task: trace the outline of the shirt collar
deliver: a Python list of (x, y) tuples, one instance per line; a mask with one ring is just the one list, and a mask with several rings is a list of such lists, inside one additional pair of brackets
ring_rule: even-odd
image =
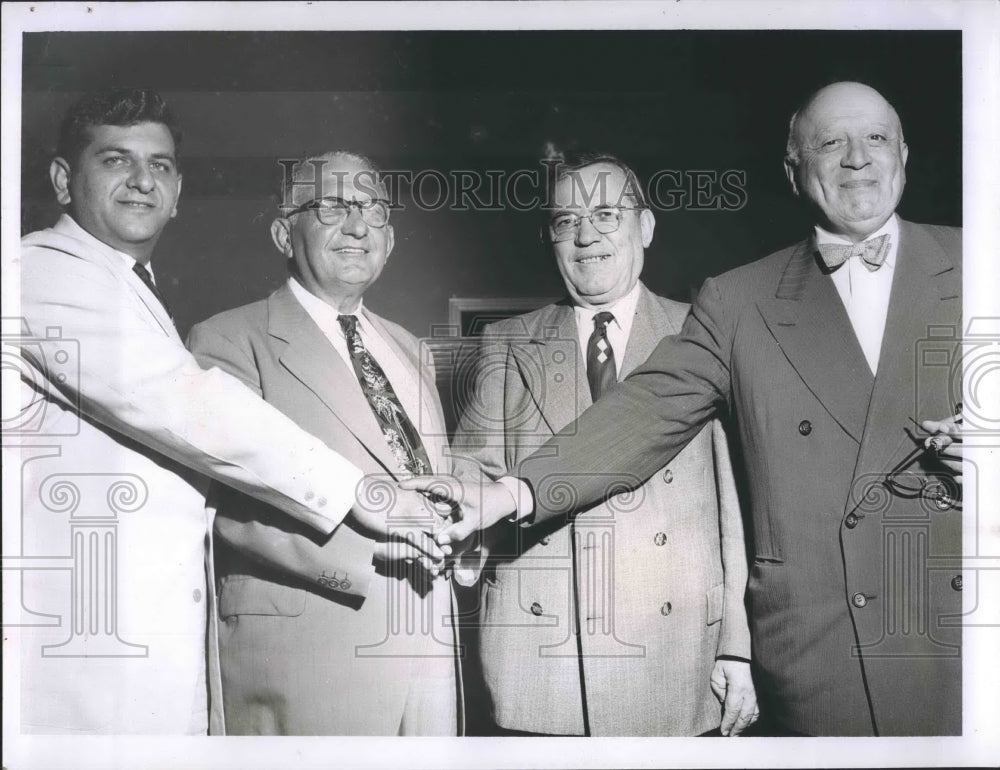
[[(293, 295), (299, 302), (311, 317), (318, 321), (320, 325), (339, 330), (343, 334), (338, 318), (342, 314), (324, 301), (310, 292), (299, 283), (295, 277), (289, 276), (288, 285)], [(368, 323), (364, 312), (363, 301), (359, 300), (358, 308), (352, 313), (358, 320), (359, 326), (366, 330)]]
[[(897, 214), (893, 213), (883, 226), (863, 240), (867, 241), (885, 234), (889, 236), (890, 245), (885, 261), (890, 267), (894, 267), (895, 256), (897, 252), (899, 236), (899, 226)], [(851, 241), (842, 236), (830, 232), (819, 226), (814, 226), (816, 243), (831, 243), (847, 245), (851, 245)]]
[[(64, 213), (57, 223), (57, 228), (65, 232), (72, 237), (82, 241), (91, 247), (99, 249), (120, 259), (129, 271), (133, 270), (137, 261), (134, 257), (116, 249), (96, 238), (77, 223), (69, 213)], [(151, 262), (145, 266), (152, 277), (153, 271)]]
[(621, 319), (631, 318), (635, 313), (640, 290), (640, 283), (638, 280), (631, 290), (625, 295), (610, 305), (593, 308), (575, 305), (574, 309), (578, 324), (582, 329), (592, 324), (592, 319), (597, 313), (605, 311), (611, 312), (614, 316), (614, 323), (620, 327), (625, 328)]

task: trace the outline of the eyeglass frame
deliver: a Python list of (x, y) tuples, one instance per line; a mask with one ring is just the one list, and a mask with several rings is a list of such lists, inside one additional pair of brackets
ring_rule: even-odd
[[(883, 483), (890, 492), (902, 497), (911, 499), (923, 496), (931, 500), (943, 510), (951, 509), (962, 510), (961, 488), (956, 484), (958, 496), (952, 495), (942, 478), (948, 474), (934, 474), (923, 474), (919, 475), (906, 469), (918, 459), (930, 452), (941, 453), (941, 449), (932, 436), (921, 438), (914, 434), (905, 426), (903, 431), (918, 445), (884, 476)], [(906, 487), (895, 479), (905, 473), (916, 478), (919, 483), (917, 488)], [(933, 487), (938, 487), (940, 491), (937, 495), (926, 495), (926, 490)]]
[[(351, 209), (356, 208), (361, 216), (366, 226), (378, 229), (388, 226), (392, 205), (391, 200), (380, 198), (373, 198), (366, 201), (359, 201), (353, 198), (349, 200), (335, 196), (320, 198), (314, 198), (293, 208), (286, 205), (278, 206), (282, 209), (290, 208), (291, 210), (282, 212), (285, 218), (310, 210), (314, 210), (318, 221), (325, 226), (334, 226), (344, 224), (350, 217)], [(378, 205), (382, 205), (386, 211), (385, 222), (380, 225), (369, 222), (364, 212), (373, 210)], [(340, 208), (348, 212), (341, 221), (325, 222), (320, 215), (321, 211), (333, 211)], [(324, 201), (336, 201), (343, 205), (338, 207), (322, 205)]]
[[(552, 243), (566, 242), (576, 237), (584, 220), (588, 220), (596, 231), (604, 235), (616, 232), (620, 229), (624, 211), (640, 211), (650, 208), (646, 205), (629, 206), (613, 205), (596, 206), (589, 214), (582, 216), (573, 212), (560, 212), (557, 216), (553, 217), (541, 228), (540, 235), (542, 241)], [(578, 222), (566, 233), (572, 237), (561, 238), (557, 240), (553, 231), (551, 222), (559, 216), (575, 216)], [(617, 212), (616, 224), (612, 230), (603, 231), (594, 223), (593, 218), (598, 211), (612, 209)]]

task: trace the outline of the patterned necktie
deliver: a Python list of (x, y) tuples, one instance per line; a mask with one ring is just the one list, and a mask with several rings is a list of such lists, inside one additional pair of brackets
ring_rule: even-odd
[(166, 311), (168, 315), (173, 320), (172, 314), (168, 304), (155, 285), (148, 270), (143, 264), (136, 262), (133, 267), (133, 271), (162, 305)]
[(889, 250), (890, 240), (888, 233), (857, 244), (848, 245), (832, 243), (823, 243), (817, 244), (817, 248), (825, 264), (830, 271), (835, 270), (852, 257), (858, 257), (869, 271), (876, 271), (881, 267)]
[(366, 349), (357, 328), (357, 318), (353, 315), (339, 315), (338, 320), (346, 336), (352, 364), (364, 394), (379, 424), (390, 449), (400, 468), (416, 475), (431, 473), (430, 462), (418, 433), (404, 411), (383, 370)]
[(588, 341), (587, 358), (587, 373), (593, 401), (597, 401), (601, 396), (617, 382), (617, 373), (614, 353), (607, 336), (607, 324), (614, 320), (613, 314), (605, 310), (596, 314), (593, 319), (595, 328)]

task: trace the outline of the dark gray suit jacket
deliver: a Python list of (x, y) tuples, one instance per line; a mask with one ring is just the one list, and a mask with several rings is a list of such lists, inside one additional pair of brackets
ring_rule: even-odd
[(753, 560), (749, 582), (751, 629), (762, 708), (790, 729), (811, 734), (937, 735), (961, 733), (960, 586), (961, 512), (921, 497), (906, 498), (887, 492), (884, 475), (915, 447), (904, 432), (911, 420), (950, 416), (959, 397), (953, 368), (961, 330), (961, 233), (957, 229), (901, 222), (896, 268), (877, 377), (872, 377), (832, 281), (819, 267), (809, 240), (705, 282), (681, 335), (664, 339), (646, 363), (517, 471), (535, 490), (537, 521), (567, 512), (558, 484), (571, 474), (580, 503), (599, 498), (607, 481), (580, 473), (590, 470), (648, 477), (684, 447), (715, 413), (733, 413), (751, 507)]

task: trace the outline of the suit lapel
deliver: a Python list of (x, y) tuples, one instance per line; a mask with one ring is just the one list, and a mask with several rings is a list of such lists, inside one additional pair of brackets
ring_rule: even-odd
[(640, 283), (640, 292), (625, 353), (621, 366), (620, 376), (626, 376), (641, 364), (645, 362), (664, 336), (679, 333), (681, 327), (674, 323), (664, 308), (644, 285)]
[(586, 377), (585, 353), (579, 347), (575, 316), (571, 302), (564, 300), (543, 310), (530, 328), (526, 327), (524, 339), (513, 339), (511, 349), (527, 388), (549, 429), (554, 433), (571, 422), (585, 409), (593, 403)]
[(126, 267), (122, 257), (109, 246), (99, 242), (80, 228), (69, 216), (64, 214), (51, 229), (55, 248), (59, 248), (69, 254), (78, 258), (82, 257), (93, 263), (102, 264), (125, 283), (129, 290), (148, 311), (166, 334), (180, 341), (177, 330), (166, 309), (134, 272)]
[(932, 237), (920, 226), (900, 221), (900, 239), (878, 369), (871, 401), (870, 414), (859, 459), (859, 468), (884, 470), (897, 462), (902, 453), (914, 448), (902, 428), (912, 425), (910, 419), (942, 418), (951, 414), (952, 404), (935, 401), (946, 388), (932, 387), (930, 381), (942, 367), (933, 365), (924, 371), (924, 387), (917, 381), (918, 367), (925, 365), (919, 359), (918, 341), (933, 339), (932, 325), (951, 334), (939, 337), (939, 347), (955, 343), (961, 331), (953, 327), (959, 321), (961, 289), (960, 274), (955, 268), (952, 259)]
[(396, 463), (367, 401), (359, 389), (354, 371), (340, 356), (320, 329), (285, 285), (272, 294), (268, 301), (268, 334), (286, 343), (279, 355), (282, 365), (307, 388), (313, 392), (331, 412), (355, 436), (365, 449), (389, 472), (396, 476), (397, 470)]
[(861, 443), (874, 380), (842, 303), (831, 279), (820, 270), (815, 257), (811, 239), (795, 248), (783, 274), (774, 298), (758, 302), (758, 308), (765, 322), (788, 361), (818, 400), (847, 433)]

